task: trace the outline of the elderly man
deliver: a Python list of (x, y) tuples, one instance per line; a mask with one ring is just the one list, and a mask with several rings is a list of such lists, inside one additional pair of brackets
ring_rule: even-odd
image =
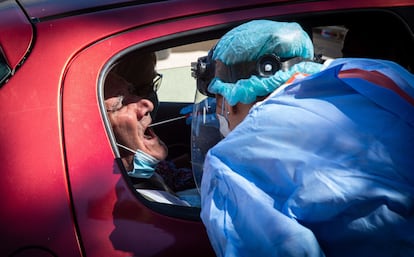
[[(155, 90), (158, 85), (156, 84), (157, 74), (154, 69), (156, 62), (156, 58), (154, 53), (128, 56), (129, 60), (122, 60), (121, 65), (116, 66), (114, 70), (110, 72), (106, 81), (104, 97), (107, 111), (117, 142), (121, 148), (121, 155), (123, 163), (127, 171), (133, 176), (143, 178), (149, 178), (154, 170), (157, 161), (165, 159), (168, 153), (167, 147), (155, 134), (149, 127), (152, 121), (151, 114), (156, 108), (158, 104)], [(128, 81), (124, 78), (136, 78), (135, 81), (131, 79)], [(132, 65), (139, 63), (139, 68)], [(132, 69), (136, 72), (132, 75)], [(130, 61), (133, 57), (133, 63)]]
[(187, 168), (176, 167), (172, 161), (165, 161), (169, 151), (164, 143), (149, 126), (154, 118), (159, 104), (156, 92), (161, 82), (162, 75), (155, 71), (156, 57), (155, 53), (139, 53), (135, 52), (126, 56), (117, 63), (109, 73), (105, 82), (104, 101), (107, 112), (120, 152), (123, 164), (129, 176), (133, 177), (136, 188), (146, 188), (163, 190), (175, 195), (177, 191), (181, 191), (195, 187), (191, 170)]

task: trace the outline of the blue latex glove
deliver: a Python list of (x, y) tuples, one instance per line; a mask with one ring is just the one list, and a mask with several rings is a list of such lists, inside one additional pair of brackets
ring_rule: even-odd
[[(205, 116), (205, 123), (215, 122), (216, 120), (215, 112), (216, 106), (216, 99), (212, 97), (208, 97), (196, 105), (199, 105), (208, 106), (209, 112)], [(189, 105), (184, 107), (180, 110), (180, 114), (183, 115), (187, 115), (186, 122), (187, 125), (191, 125), (193, 116), (193, 112), (195, 107), (195, 104), (191, 104)]]
[(189, 125), (191, 124), (192, 120), (192, 115), (194, 104), (191, 104), (184, 107), (180, 110), (180, 114), (183, 115), (189, 116), (186, 119), (186, 124)]

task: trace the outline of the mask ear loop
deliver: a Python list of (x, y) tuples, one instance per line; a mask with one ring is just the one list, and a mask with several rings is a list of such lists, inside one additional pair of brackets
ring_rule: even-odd
[(229, 111), (225, 110), (228, 108), (225, 107), (226, 101), (226, 100), (223, 95), (222, 100), (223, 98), (221, 109), (221, 114), (224, 118), (225, 116), (226, 121), (228, 122)]
[(117, 146), (123, 148), (123, 149), (131, 152), (135, 154), (137, 151), (134, 150), (121, 144), (117, 143), (116, 144)]

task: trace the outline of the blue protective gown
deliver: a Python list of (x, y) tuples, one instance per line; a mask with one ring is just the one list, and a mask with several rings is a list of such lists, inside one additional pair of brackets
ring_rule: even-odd
[(337, 59), (325, 70), (289, 85), (282, 86), (264, 101), (255, 105), (245, 119), (228, 136), (209, 151), (205, 160), (201, 189), (202, 210), (201, 215), (213, 247), (218, 256), (322, 256), (365, 257), (414, 256), (414, 106), (392, 91), (358, 78), (339, 79), (337, 75), (339, 71), (354, 68), (379, 71), (390, 78), (409, 95), (414, 98), (414, 76), (395, 64), (385, 61), (362, 59)]

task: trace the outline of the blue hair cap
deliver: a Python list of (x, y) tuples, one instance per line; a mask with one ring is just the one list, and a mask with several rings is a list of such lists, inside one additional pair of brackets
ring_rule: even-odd
[[(282, 58), (286, 58), (301, 57), (307, 59), (313, 59), (314, 55), (314, 50), (312, 42), (308, 35), (297, 22), (279, 22), (267, 20), (253, 20), (234, 28), (225, 34), (218, 42), (213, 52), (213, 60), (219, 60), (227, 65), (232, 65), (243, 62), (256, 61), (261, 57), (268, 54), (274, 54)], [(272, 92), (278, 87), (284, 83), (296, 72), (300, 72), (312, 74), (321, 70), (322, 65), (308, 61), (299, 63), (293, 66), (287, 71), (280, 70), (270, 77), (259, 77), (254, 75), (247, 79), (243, 79), (239, 80), (235, 83), (224, 83), (217, 78), (213, 79), (209, 86), (208, 90), (214, 94), (220, 94), (224, 96), (230, 105), (234, 105), (240, 102), (247, 104), (254, 102), (258, 96), (263, 96)]]

